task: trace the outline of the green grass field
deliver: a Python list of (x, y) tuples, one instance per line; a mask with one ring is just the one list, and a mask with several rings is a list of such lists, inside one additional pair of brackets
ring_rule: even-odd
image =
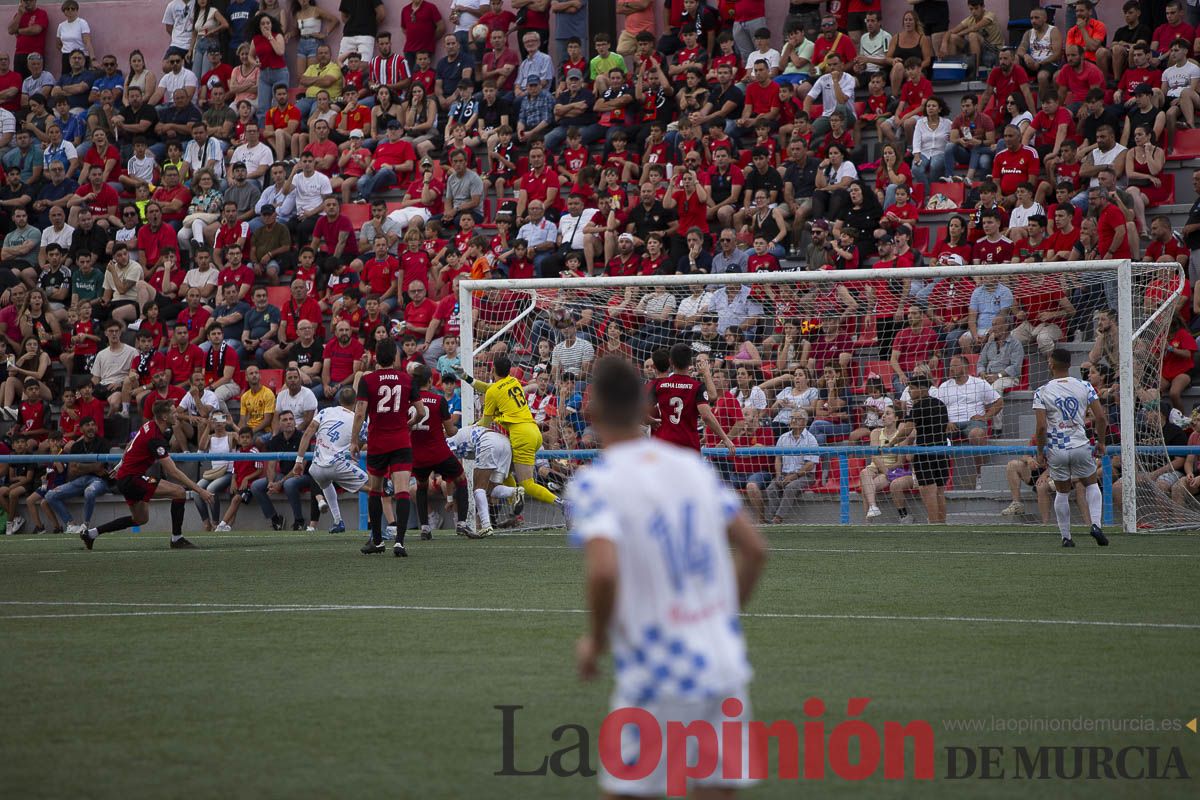
[[(359, 537), (285, 533), (197, 534), (201, 552), (170, 551), (162, 534), (104, 536), (92, 553), (66, 537), (11, 537), (0, 541), (0, 636), (4, 685), (0, 716), (0, 790), (6, 798), (255, 797), (567, 798), (596, 796), (595, 778), (494, 776), (502, 765), (501, 705), (518, 705), (516, 763), (527, 770), (564, 745), (549, 736), (562, 723), (579, 723), (592, 731), (592, 754), (611, 683), (580, 684), (573, 671), (573, 641), (583, 628), (580, 558), (558, 533), (512, 535), (474, 542), (441, 532), (433, 542), (413, 541), (408, 560), (358, 554)], [(1025, 733), (965, 730), (954, 720), (1040, 718), (1191, 720), (1199, 713), (1200, 609), (1195, 598), (1200, 539), (1190, 535), (1118, 537), (1103, 551), (1083, 533), (1075, 550), (1062, 551), (1055, 533), (904, 529), (792, 529), (771, 530), (772, 558), (744, 622), (756, 675), (751, 691), (756, 719), (803, 721), (802, 704), (811, 695), (825, 699), (827, 731), (843, 720), (847, 697), (873, 698), (864, 718), (881, 730), (883, 720), (930, 720), (938, 749), (935, 781), (768, 781), (748, 797), (847, 796), (1195, 797), (1195, 781), (945, 780), (945, 746), (1143, 745), (1179, 748), (1189, 774), (1200, 775), (1200, 736), (1189, 731)]]

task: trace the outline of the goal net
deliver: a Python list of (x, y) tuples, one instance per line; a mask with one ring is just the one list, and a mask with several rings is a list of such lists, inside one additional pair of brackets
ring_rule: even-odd
[[(730, 456), (713, 430), (701, 427), (705, 453), (761, 521), (792, 524), (904, 524), (929, 520), (913, 471), (931, 455), (943, 462), (949, 524), (1053, 524), (1053, 487), (1034, 459), (1033, 391), (1050, 379), (1046, 356), (1056, 346), (1072, 352), (1072, 374), (1092, 383), (1108, 413), (1107, 452), (1096, 459), (1105, 497), (1105, 523), (1145, 531), (1200, 526), (1200, 503), (1172, 485), (1180, 462), (1167, 453), (1167, 438), (1177, 445), (1191, 408), (1169, 409), (1161, 380), (1182, 364), (1164, 355), (1183, 296), (1184, 275), (1179, 265), (1110, 261), (866, 270), (472, 281), (461, 284), (462, 350), (477, 379), (490, 380), (494, 355), (507, 353), (544, 440), (536, 465), (537, 480), (557, 494), (599, 447), (587, 419), (589, 368), (598, 357), (616, 355), (636, 361), (650, 381), (656, 374), (653, 353), (683, 342), (708, 390), (710, 407), (737, 449)], [(946, 407), (954, 431), (939, 443), (918, 442), (909, 415), (913, 377), (923, 376)], [(552, 506), (530, 501), (517, 516), (510, 501), (489, 501), (497, 529), (560, 527), (563, 515)], [(463, 386), (464, 425), (482, 418), (482, 397)], [(1082, 499), (1072, 507), (1077, 524), (1087, 520)]]

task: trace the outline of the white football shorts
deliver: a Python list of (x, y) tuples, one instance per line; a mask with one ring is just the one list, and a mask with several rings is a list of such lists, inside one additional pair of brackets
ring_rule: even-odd
[(357, 465), (348, 460), (340, 460), (329, 466), (314, 464), (310, 467), (309, 474), (317, 484), (323, 488), (328, 485), (333, 484), (347, 491), (352, 492), (358, 491), (366, 483), (367, 473)]
[(1047, 454), (1048, 471), (1052, 480), (1059, 481), (1064, 481), (1089, 478), (1096, 473), (1096, 466), (1091, 446), (1082, 446), (1068, 450), (1049, 450)]

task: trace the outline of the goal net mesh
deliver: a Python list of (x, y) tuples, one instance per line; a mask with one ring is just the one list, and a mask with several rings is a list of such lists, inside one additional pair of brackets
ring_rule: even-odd
[[(1183, 278), (1178, 264), (1133, 264), (1131, 331), (1136, 331), (1133, 365), (1121, 370), (1117, 271), (1025, 265), (984, 268), (947, 267), (919, 280), (908, 270), (875, 270), (835, 276), (805, 271), (740, 275), (480, 282), (462, 290), (462, 304), (470, 306), (470, 360), (476, 377), (487, 380), (495, 354), (508, 353), (545, 443), (536, 465), (538, 480), (557, 494), (598, 445), (587, 418), (589, 364), (613, 354), (633, 361), (654, 378), (653, 351), (686, 342), (695, 360), (690, 371), (706, 380), (713, 412), (738, 449), (735, 455), (705, 453), (762, 521), (792, 524), (900, 524), (927, 520), (910, 464), (914, 430), (908, 418), (910, 376), (925, 373), (957, 429), (937, 451), (947, 462), (948, 521), (953, 525), (1053, 524), (1053, 488), (1033, 457), (1033, 391), (1050, 379), (1045, 354), (1057, 346), (1072, 351), (1072, 374), (1092, 382), (1109, 414), (1108, 459), (1096, 458), (1105, 485), (1107, 522), (1121, 523), (1119, 437), (1136, 436), (1137, 520), (1143, 530), (1200, 526), (1200, 506), (1190, 494), (1173, 496), (1160, 407), (1160, 383)], [(520, 517), (506, 501), (491, 506), (497, 528), (555, 528), (563, 523), (558, 509), (529, 501)], [(1119, 381), (1135, 382), (1134, 431), (1120, 430)], [(481, 418), (483, 397), (464, 391), (465, 420)], [(722, 445), (707, 427), (701, 432), (705, 448)], [(1072, 504), (1077, 524), (1085, 521), (1086, 503)]]

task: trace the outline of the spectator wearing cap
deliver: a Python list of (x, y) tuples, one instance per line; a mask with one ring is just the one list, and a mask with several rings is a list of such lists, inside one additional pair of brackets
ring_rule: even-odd
[(1146, 83), (1140, 83), (1134, 88), (1131, 99), (1125, 104), (1125, 120), (1123, 124), (1120, 142), (1124, 147), (1130, 147), (1134, 144), (1133, 131), (1138, 127), (1142, 127), (1153, 133), (1155, 141), (1164, 141), (1163, 137), (1166, 129), (1167, 116), (1160, 106), (1161, 90)]
[(402, 137), (402, 126), (399, 120), (392, 119), (387, 122), (385, 139), (376, 146), (374, 157), (363, 176), (359, 180), (357, 187), (357, 194), (360, 201), (368, 201), (372, 193), (386, 189), (399, 182), (407, 181), (413, 172), (417, 158), (413, 145)]
[(553, 108), (554, 127), (545, 135), (545, 145), (552, 151), (557, 150), (566, 139), (568, 130), (573, 127), (580, 131), (584, 147), (600, 139), (604, 134), (604, 129), (596, 123), (596, 116), (593, 110), (595, 97), (591, 90), (584, 85), (582, 71), (573, 68), (567, 72), (565, 83), (554, 101)]
[(518, 143), (525, 144), (538, 140), (548, 132), (554, 124), (554, 98), (549, 92), (548, 88), (544, 88), (541, 79), (537, 76), (530, 76), (525, 85), (526, 93), (519, 107), (516, 135)]

